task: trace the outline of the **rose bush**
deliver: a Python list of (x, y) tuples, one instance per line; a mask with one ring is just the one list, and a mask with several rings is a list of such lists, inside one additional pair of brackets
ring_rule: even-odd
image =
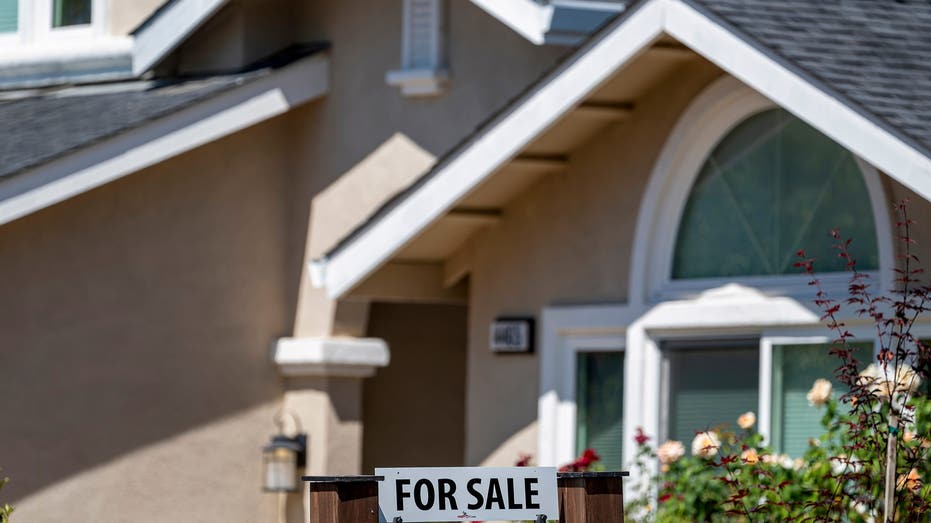
[[(708, 521), (712, 522), (749, 521), (926, 522), (931, 511), (931, 488), (926, 480), (931, 476), (931, 400), (928, 396), (928, 381), (931, 376), (931, 348), (912, 331), (921, 316), (931, 310), (931, 286), (920, 281), (923, 270), (917, 267), (910, 230), (915, 225), (908, 215), (905, 201), (895, 207), (900, 217), (897, 226), (901, 242), (895, 289), (887, 295), (874, 295), (868, 275), (857, 271), (855, 258), (849, 250), (850, 240), (842, 241), (839, 232), (833, 230), (838, 256), (845, 261), (851, 274), (847, 298), (840, 303), (827, 295), (814, 275), (814, 261), (800, 251), (797, 265), (811, 277), (810, 285), (816, 290), (815, 304), (823, 313), (822, 319), (836, 336), (831, 352), (840, 361), (835, 376), (847, 391), (837, 394), (828, 379), (816, 379), (807, 395), (810, 408), (821, 409), (822, 436), (810, 440), (805, 455), (795, 458), (774, 453), (751, 427), (755, 416), (742, 415), (736, 422), (741, 431), (730, 431), (724, 426), (697, 432), (690, 457), (671, 449), (685, 448), (681, 442), (665, 442), (656, 451), (638, 438), (638, 451), (633, 465), (636, 470), (647, 471), (633, 487), (635, 495), (627, 507), (629, 521)], [(852, 335), (838, 316), (847, 307), (873, 323), (879, 347), (878, 356), (870, 365), (856, 360)]]

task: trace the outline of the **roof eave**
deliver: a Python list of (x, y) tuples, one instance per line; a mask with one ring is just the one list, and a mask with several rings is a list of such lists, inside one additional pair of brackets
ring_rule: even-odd
[(799, 72), (709, 17), (688, 0), (647, 0), (634, 5), (577, 52), (569, 61), (549, 75), (481, 132), (464, 143), (415, 185), (416, 189), (383, 214), (365, 223), (325, 256), (313, 262), (313, 281), (332, 298), (343, 296), (368, 275), (375, 271), (478, 184), (518, 153), (522, 148), (578, 103), (604, 80), (629, 62), (662, 34), (667, 34), (791, 112), (926, 199), (931, 200), (931, 158), (852, 105), (843, 101)]
[(4, 224), (186, 152), (286, 112), (292, 108), (324, 95), (329, 91), (329, 59), (325, 53), (319, 53), (272, 71), (266, 75), (172, 114), (6, 179), (0, 179), (0, 225)]

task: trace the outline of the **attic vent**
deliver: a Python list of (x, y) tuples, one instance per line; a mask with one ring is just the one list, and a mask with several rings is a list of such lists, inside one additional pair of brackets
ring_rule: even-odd
[(386, 79), (388, 84), (401, 87), (402, 94), (409, 96), (427, 96), (441, 93), (447, 76), (443, 66), (443, 46), (444, 26), (443, 0), (404, 0), (403, 10), (402, 69), (388, 72)]

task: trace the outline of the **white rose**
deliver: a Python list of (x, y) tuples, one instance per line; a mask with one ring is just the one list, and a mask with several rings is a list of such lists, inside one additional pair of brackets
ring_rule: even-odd
[(661, 463), (666, 464), (675, 462), (685, 454), (685, 450), (684, 446), (680, 441), (671, 440), (662, 444), (657, 450), (657, 456)]
[(751, 412), (747, 412), (738, 417), (737, 422), (741, 429), (747, 430), (754, 426), (756, 419), (755, 413)]
[(828, 401), (832, 393), (832, 386), (831, 382), (825, 379), (817, 379), (814, 383), (811, 389), (806, 396), (810, 406), (822, 406)]
[(697, 434), (692, 443), (691, 448), (693, 455), (702, 457), (707, 459), (715, 456), (720, 445), (720, 440), (717, 434), (712, 431), (705, 431)]

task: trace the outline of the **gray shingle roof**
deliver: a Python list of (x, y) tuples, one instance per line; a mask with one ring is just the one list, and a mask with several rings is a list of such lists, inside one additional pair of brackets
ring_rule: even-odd
[(930, 155), (931, 151), (931, 2), (925, 0), (686, 0), (697, 8), (802, 74), (825, 91), (831, 92), (896, 135)]
[(282, 66), (326, 48), (326, 44), (307, 44), (288, 48), (248, 68), (247, 72), (201, 78), (174, 79), (151, 82), (136, 82), (67, 88), (32, 92), (7, 92), (0, 95), (0, 179), (14, 175), (105, 139), (138, 127), (218, 95), (271, 73), (274, 68)]
[(77, 88), (0, 102), (0, 177), (6, 177), (133, 128), (154, 119), (168, 115), (247, 81), (249, 76), (233, 76), (162, 85), (139, 83), (90, 88)]

